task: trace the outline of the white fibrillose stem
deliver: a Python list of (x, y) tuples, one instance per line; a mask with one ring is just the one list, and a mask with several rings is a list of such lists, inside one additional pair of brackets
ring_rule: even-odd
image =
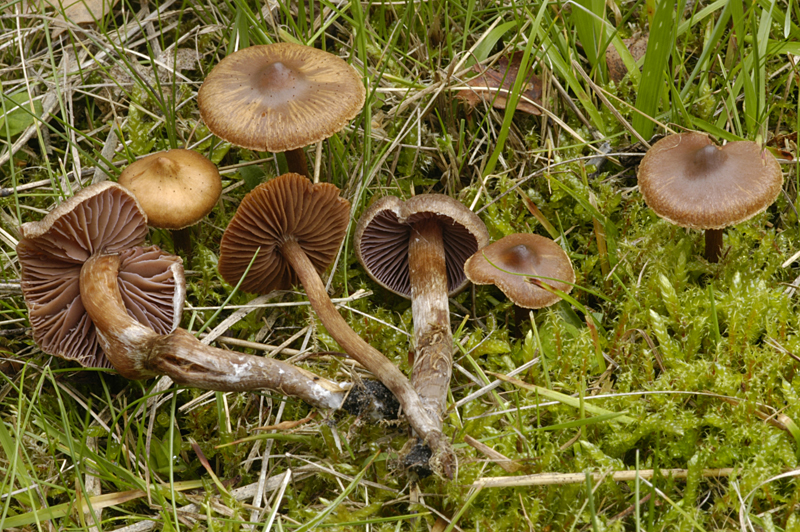
[(275, 359), (243, 354), (207, 346), (183, 329), (175, 329), (171, 334), (161, 335), (130, 317), (124, 307), (117, 282), (120, 260), (117, 254), (93, 255), (82, 267), (80, 283), (82, 301), (87, 312), (95, 324), (99, 341), (109, 360), (122, 376), (131, 379), (141, 379), (165, 374), (178, 384), (204, 389), (220, 391), (240, 391), (266, 389), (285, 395), (299, 398), (313, 406), (328, 409), (341, 409), (347, 394), (347, 389), (305, 370)]

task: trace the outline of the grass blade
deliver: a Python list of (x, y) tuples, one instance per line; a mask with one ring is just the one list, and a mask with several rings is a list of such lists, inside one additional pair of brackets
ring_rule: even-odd
[[(640, 86), (636, 99), (635, 108), (648, 116), (656, 116), (661, 99), (665, 91), (664, 76), (669, 56), (675, 45), (675, 34), (673, 22), (675, 7), (675, 0), (658, 0), (656, 6), (647, 47)], [(641, 136), (648, 139), (652, 136), (655, 123), (638, 113), (633, 116), (632, 125)]]

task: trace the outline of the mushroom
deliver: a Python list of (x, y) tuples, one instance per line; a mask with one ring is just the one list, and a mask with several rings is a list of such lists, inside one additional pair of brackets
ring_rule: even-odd
[(268, 358), (240, 354), (204, 345), (186, 331), (178, 328), (185, 292), (181, 260), (154, 247), (139, 248), (147, 232), (145, 215), (132, 195), (117, 183), (105, 182), (84, 189), (63, 203), (41, 221), (26, 223), (21, 228), (22, 238), (17, 247), (22, 273), (22, 288), (37, 344), (47, 353), (77, 361), (85, 366), (114, 367), (126, 378), (139, 379), (165, 374), (180, 384), (211, 390), (234, 391), (265, 388), (301, 398), (313, 406), (328, 408), (342, 408), (347, 392), (345, 388), (284, 362)]
[(289, 171), (310, 177), (303, 147), (324, 140), (342, 129), (362, 109), (365, 99), (365, 89), (360, 77), (353, 67), (335, 55), (311, 47), (288, 43), (276, 43), (245, 48), (226, 57), (209, 74), (198, 92), (197, 101), (203, 121), (215, 135), (235, 145), (257, 151), (286, 152)]
[(379, 378), (397, 397), (411, 425), (434, 452), (431, 462), (436, 472), (452, 479), (455, 458), (441, 430), (441, 425), (433, 420), (405, 375), (382, 354), (359, 337), (336, 310), (329, 297), (319, 275), (332, 261), (346, 232), (349, 220), (349, 202), (339, 197), (339, 190), (331, 184), (313, 184), (299, 174), (285, 174), (258, 186), (245, 196), (222, 238), (218, 268), (222, 277), (233, 285), (241, 280), (241, 289), (262, 294), (277, 289), (288, 289), (299, 281), (305, 289), (310, 303), (329, 333), (349, 355)]
[(129, 190), (135, 197), (147, 216), (149, 225), (154, 227), (172, 230), (175, 247), (183, 250), (187, 256), (191, 256), (190, 233), (186, 228), (197, 223), (211, 211), (221, 195), (222, 188), (220, 175), (216, 166), (204, 156), (192, 150), (174, 149), (149, 155), (132, 163), (120, 174), (118, 182)]
[(465, 276), (476, 285), (496, 285), (512, 302), (521, 307), (531, 309), (543, 308), (554, 304), (561, 299), (558, 295), (541, 287), (542, 283), (562, 292), (569, 293), (575, 280), (575, 275), (569, 258), (562, 248), (551, 239), (535, 234), (511, 234), (481, 249), (469, 258), (464, 265)]
[(453, 344), (450, 323), (448, 296), (461, 291), (469, 283), (463, 272), (463, 264), (467, 258), (489, 242), (489, 236), (484, 223), (470, 210), (459, 202), (445, 195), (425, 194), (416, 196), (404, 202), (397, 197), (387, 196), (377, 201), (365, 211), (359, 220), (355, 235), (355, 253), (370, 277), (383, 287), (412, 301), (415, 353), (412, 374), (412, 382), (427, 410), (441, 428), (452, 371)]
[[(22, 237), (16, 249), (21, 267), (21, 285), (28, 308), (34, 339), (44, 352), (77, 362), (83, 366), (107, 368), (111, 365), (97, 342), (94, 325), (85, 313), (80, 295), (79, 280), (81, 265), (97, 251), (120, 252), (141, 244), (144, 240), (147, 230), (143, 215), (134, 201), (121, 202), (121, 198), (129, 195), (116, 183), (105, 182), (85, 189), (57, 207), (41, 221), (23, 224), (20, 229)], [(168, 315), (171, 309), (160, 300), (151, 300), (146, 296), (135, 306), (151, 310), (137, 313), (146, 325), (161, 333), (167, 333), (173, 329), (180, 315)], [(129, 282), (119, 287), (124, 299), (130, 301), (142, 296), (139, 286), (151, 284), (152, 279), (145, 275), (136, 276), (136, 271), (131, 272), (130, 261), (124, 261), (120, 271), (134, 273)], [(175, 298), (181, 298), (180, 288), (174, 286)]]
[(705, 133), (688, 132), (665, 137), (653, 145), (642, 160), (638, 172), (639, 188), (646, 203), (661, 217), (676, 225), (705, 231), (706, 257), (709, 262), (718, 262), (721, 256), (723, 228), (748, 220), (764, 210), (774, 202), (782, 187), (783, 180), (780, 166), (770, 152), (751, 141), (728, 142), (724, 147), (715, 146)]
[(218, 201), (222, 190), (220, 174), (216, 166), (208, 159), (196, 151), (184, 149), (174, 149), (152, 154), (130, 164), (119, 176), (118, 182), (132, 193), (147, 216), (149, 225), (159, 228), (179, 230), (192, 225), (198, 222), (210, 212)]

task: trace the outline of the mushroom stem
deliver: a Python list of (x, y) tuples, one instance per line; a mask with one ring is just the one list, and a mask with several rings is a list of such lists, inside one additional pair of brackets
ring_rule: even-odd
[(191, 268), (193, 253), (192, 254), (193, 249), (191, 244), (192, 238), (192, 228), (190, 226), (180, 229), (172, 230), (170, 231), (172, 236), (175, 253), (177, 255), (180, 250), (186, 258), (186, 262), (189, 268)]
[(705, 229), (705, 256), (708, 261), (712, 263), (718, 263), (722, 254), (723, 234), (725, 229)]
[(412, 376), (412, 383), (425, 407), (441, 428), (452, 371), (452, 333), (450, 323), (446, 264), (441, 224), (435, 219), (427, 219), (414, 224), (410, 238), (408, 255), (415, 343), (415, 352)]
[(115, 254), (91, 256), (83, 265), (80, 278), (81, 299), (87, 312), (95, 325), (99, 341), (109, 360), (122, 376), (131, 379), (142, 379), (165, 374), (177, 383), (202, 389), (221, 391), (237, 391), (268, 389), (284, 395), (297, 397), (315, 407), (334, 409), (341, 408), (348, 392), (337, 384), (302, 369), (275, 359), (242, 354), (215, 348), (202, 343), (184, 329), (178, 329), (167, 335), (160, 335), (130, 317), (124, 307), (117, 280), (121, 258)]
[(303, 147), (292, 150), (289, 150), (283, 153), (287, 162), (288, 172), (296, 173), (310, 179), (311, 179), (310, 171), (309, 173), (307, 159)]
[(424, 442), (435, 453), (430, 462), (441, 476), (452, 479), (455, 467), (455, 456), (439, 425), (433, 420), (406, 376), (380, 352), (367, 343), (349, 326), (336, 309), (330, 299), (318, 273), (298, 242), (294, 239), (288, 239), (280, 248), (281, 253), (291, 266), (305, 289), (309, 300), (314, 310), (327, 330), (336, 341), (352, 358), (364, 366), (384, 383), (398, 399), (413, 429), (423, 438)]

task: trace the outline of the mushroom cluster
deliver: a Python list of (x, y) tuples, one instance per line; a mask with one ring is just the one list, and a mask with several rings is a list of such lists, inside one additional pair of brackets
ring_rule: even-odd
[[(354, 68), (336, 56), (308, 47), (284, 43), (246, 48), (227, 57), (211, 71), (197, 95), (202, 118), (214, 135), (247, 149), (286, 153), (290, 172), (253, 188), (243, 199), (221, 238), (218, 271), (223, 280), (248, 292), (262, 294), (302, 285), (320, 322), (350, 357), (377, 377), (395, 397), (420, 443), (408, 442), (440, 477), (454, 478), (458, 460), (443, 430), (454, 352), (449, 300), (469, 284), (495, 285), (518, 306), (535, 310), (557, 303), (575, 284), (575, 273), (567, 253), (553, 240), (534, 234), (513, 234), (490, 244), (488, 231), (479, 217), (461, 203), (445, 195), (422, 194), (405, 201), (391, 195), (378, 200), (365, 210), (355, 229), (355, 254), (369, 276), (382, 287), (411, 301), (414, 330), (413, 368), (410, 379), (382, 353), (362, 339), (336, 310), (320, 277), (337, 256), (351, 220), (351, 205), (334, 185), (311, 183), (303, 147), (332, 136), (358, 114), (365, 101), (364, 83)], [(106, 182), (83, 189), (37, 222), (23, 224), (17, 252), (21, 269), (21, 284), (36, 342), (44, 352), (92, 367), (113, 368), (130, 380), (166, 375), (179, 384), (217, 391), (268, 390), (300, 398), (316, 408), (344, 409), (351, 385), (333, 382), (286, 362), (209, 347), (179, 326), (186, 292), (182, 259), (145, 243), (147, 225), (181, 231), (211, 212), (223, 189), (217, 167), (194, 151), (176, 149), (147, 156), (123, 170), (118, 183)], [(782, 188), (782, 175), (777, 161), (753, 142), (732, 142), (718, 148), (705, 134), (690, 132), (666, 137), (654, 145), (641, 162), (638, 178), (642, 197), (658, 215), (680, 226), (705, 230), (707, 260), (715, 263), (722, 255), (722, 228), (746, 220), (768, 208)], [(516, 57), (502, 64), (509, 76), (517, 75)], [(379, 400), (365, 408), (371, 414), (382, 408)]]
[(346, 388), (279, 360), (240, 354), (204, 345), (186, 331), (178, 328), (185, 295), (182, 261), (179, 257), (166, 254), (155, 247), (141, 248), (147, 229), (147, 216), (130, 192), (116, 183), (106, 182), (85, 188), (38, 222), (25, 223), (21, 228), (22, 238), (17, 247), (22, 273), (22, 287), (36, 341), (45, 352), (92, 367), (113, 367), (126, 378), (139, 379), (166, 374), (179, 384), (205, 389), (224, 391), (266, 389), (300, 398), (312, 405), (324, 408), (342, 408), (347, 395)]
[(277, 289), (288, 289), (299, 281), (306, 290), (311, 305), (330, 334), (349, 355), (379, 378), (397, 397), (411, 425), (435, 455), (433, 461), (442, 475), (451, 479), (454, 475), (455, 457), (441, 430), (441, 425), (422, 402), (420, 396), (402, 372), (381, 353), (367, 343), (351, 328), (334, 307), (319, 275), (332, 261), (345, 235), (349, 219), (349, 202), (340, 197), (338, 189), (331, 184), (312, 184), (299, 174), (285, 174), (257, 187), (245, 197), (223, 236), (220, 251), (219, 272), (225, 280), (233, 284), (240, 282), (243, 289), (250, 292), (265, 293)]

